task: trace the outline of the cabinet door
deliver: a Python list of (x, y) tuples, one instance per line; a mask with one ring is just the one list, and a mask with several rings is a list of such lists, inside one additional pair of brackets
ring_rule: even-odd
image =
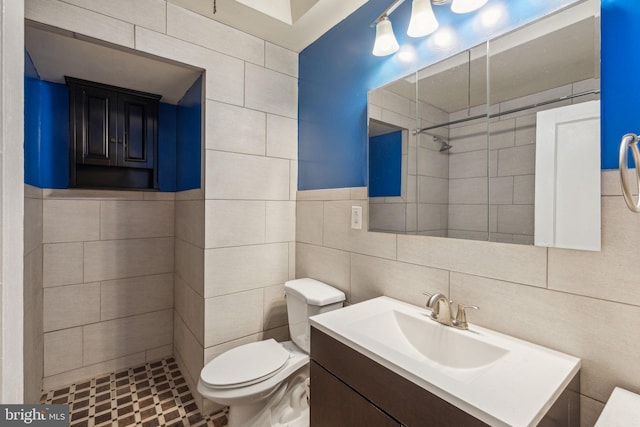
[(118, 122), (118, 136), (119, 166), (138, 168), (152, 169), (154, 165), (153, 153), (156, 129), (157, 101), (128, 94), (118, 94), (119, 113)]
[(310, 365), (310, 427), (317, 427), (355, 426), (378, 427), (400, 427), (401, 424), (389, 416), (331, 374), (315, 362), (311, 360)]
[(117, 108), (117, 98), (114, 92), (100, 88), (78, 85), (73, 90), (71, 95), (73, 100), (72, 107), (72, 114), (74, 114), (74, 125), (72, 129), (75, 133), (73, 140), (75, 145), (75, 162), (79, 164), (113, 166), (117, 164), (117, 130), (116, 126)]

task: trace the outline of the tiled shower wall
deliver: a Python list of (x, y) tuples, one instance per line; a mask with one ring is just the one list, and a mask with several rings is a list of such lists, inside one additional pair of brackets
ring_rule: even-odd
[[(408, 179), (402, 197), (375, 198), (370, 205), (373, 229), (395, 232), (406, 230), (407, 233), (478, 240), (487, 240), (487, 228), (492, 242), (532, 244), (534, 223), (536, 117), (535, 112), (597, 99), (597, 95), (584, 96), (492, 119), (488, 124), (485, 118), (429, 131), (443, 138), (453, 146), (448, 152), (439, 152), (440, 144), (435, 142), (430, 134), (421, 133), (416, 148), (416, 138), (410, 133), (415, 127), (415, 101), (382, 88), (371, 92), (369, 99), (369, 118), (409, 129), (409, 145), (403, 148), (403, 175)], [(491, 113), (510, 110), (599, 88), (599, 79), (589, 79), (494, 105)], [(421, 101), (418, 110), (421, 128), (474, 116), (486, 114), (486, 105), (449, 114)]]
[[(453, 147), (449, 155), (449, 237), (483, 240), (487, 239), (487, 224), (490, 232), (490, 240), (499, 242), (533, 244), (534, 225), (536, 112), (597, 99), (592, 95), (577, 98), (494, 118), (488, 123), (483, 119), (452, 126), (449, 130), (450, 143)], [(599, 79), (589, 79), (531, 95), (502, 102), (492, 106), (491, 114), (508, 111), (526, 106), (599, 88)], [(450, 120), (457, 120), (465, 117), (486, 114), (486, 106), (479, 106), (469, 111), (465, 110), (450, 114)], [(487, 156), (487, 130), (489, 134), (489, 156)], [(489, 186), (487, 186), (487, 171), (489, 175)], [(490, 206), (487, 211), (487, 198)]]
[(24, 376), (24, 401), (30, 403), (39, 402), (42, 387), (43, 377), (44, 356), (43, 315), (43, 210), (42, 190), (29, 185), (24, 185), (24, 315), (24, 361), (25, 365)]
[(201, 68), (205, 71), (206, 120), (204, 125), (202, 193), (176, 193), (175, 283), (175, 356), (193, 391), (202, 366), (219, 352), (242, 343), (273, 336), (283, 339), (287, 337), (286, 316), (283, 283), (295, 274), (295, 201), (297, 177), (297, 88), (298, 58), (297, 54), (162, 0), (96, 2), (83, 0), (25, 0), (25, 18), (116, 45)]
[[(384, 88), (380, 88), (370, 92), (368, 103), (368, 118), (403, 128), (401, 196), (397, 197), (377, 197), (371, 199), (372, 219), (372, 228), (376, 230), (442, 236), (447, 234), (448, 208), (448, 154), (439, 152), (440, 144), (433, 141), (433, 135), (420, 134), (418, 139), (413, 133), (417, 125), (423, 128), (448, 121), (448, 114), (430, 105), (421, 102), (418, 109), (419, 125), (416, 119), (416, 102)], [(448, 129), (436, 129), (432, 133), (448, 140)]]
[[(366, 232), (366, 188), (298, 192), (296, 273), (298, 277), (313, 277), (338, 287), (346, 293), (350, 302), (354, 303), (382, 295), (387, 295), (421, 306), (426, 302), (423, 292), (444, 292), (456, 302), (478, 305), (481, 309), (470, 314), (470, 322), (537, 343), (581, 358), (581, 409), (583, 426), (593, 426), (615, 385), (639, 392), (640, 367), (636, 359), (640, 349), (637, 333), (640, 328), (640, 264), (635, 256), (640, 236), (640, 219), (628, 210), (620, 193), (618, 171), (603, 171), (602, 178), (602, 252), (580, 251), (457, 239)], [(350, 229), (351, 205), (363, 206), (365, 223), (362, 231)]]
[(172, 354), (173, 326), (174, 220), (174, 193), (122, 191), (60, 190), (43, 190), (43, 207), (44, 367), (44, 390), (107, 372), (141, 364)]
[[(200, 371), (204, 365), (204, 332), (205, 328), (204, 301), (204, 216), (205, 212), (203, 191), (199, 189), (176, 193), (175, 226), (175, 270), (174, 293), (174, 354), (184, 368), (182, 373), (194, 391)], [(203, 401), (198, 398), (200, 406)]]
[(396, 232), (415, 232), (417, 228), (417, 221), (415, 213), (416, 207), (416, 169), (415, 165), (416, 153), (416, 138), (411, 131), (417, 124), (412, 112), (412, 101), (384, 88), (380, 88), (369, 93), (368, 102), (368, 112), (369, 118), (404, 129), (402, 141), (401, 178), (401, 195), (397, 197), (371, 197), (371, 209), (373, 213), (372, 217), (371, 226), (374, 230)]

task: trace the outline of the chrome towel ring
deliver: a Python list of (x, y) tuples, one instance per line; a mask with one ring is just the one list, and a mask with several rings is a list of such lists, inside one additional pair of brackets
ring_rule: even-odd
[(631, 149), (632, 155), (635, 163), (636, 175), (638, 186), (640, 189), (640, 151), (638, 147), (638, 142), (640, 141), (640, 137), (635, 134), (627, 134), (623, 136), (620, 147), (619, 158), (619, 166), (621, 177), (621, 183), (623, 196), (626, 203), (630, 210), (636, 213), (640, 213), (640, 197), (637, 202), (634, 202), (630, 185), (630, 180), (628, 174), (628, 150)]

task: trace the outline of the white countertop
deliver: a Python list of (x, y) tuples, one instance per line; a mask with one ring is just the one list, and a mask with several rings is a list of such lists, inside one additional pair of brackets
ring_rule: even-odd
[(580, 369), (580, 359), (569, 355), (470, 324), (469, 331), (460, 331), (434, 322), (438, 327), (447, 328), (443, 333), (472, 334), (473, 338), (507, 350), (506, 354), (488, 366), (471, 369), (456, 369), (441, 365), (426, 358), (420, 359), (414, 355), (410, 357), (398, 350), (394, 342), (402, 338), (388, 336), (377, 339), (357, 332), (357, 325), (364, 325), (377, 314), (391, 311), (400, 312), (425, 322), (433, 322), (425, 316), (428, 310), (386, 297), (381, 297), (309, 318), (311, 325), (330, 336), (477, 418), (493, 426), (536, 426)]
[(628, 427), (640, 425), (640, 395), (628, 391), (618, 387), (616, 387), (612, 393), (608, 401), (595, 426), (596, 427)]

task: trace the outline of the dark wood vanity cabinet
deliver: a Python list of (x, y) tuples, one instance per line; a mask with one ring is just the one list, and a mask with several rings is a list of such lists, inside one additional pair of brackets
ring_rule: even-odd
[[(365, 356), (316, 329), (312, 327), (311, 338), (311, 400), (310, 413), (311, 427), (356, 426), (378, 427), (393, 426), (441, 426), (445, 427), (458, 426), (472, 427), (487, 425), (482, 422)], [(376, 411), (383, 414), (376, 418), (367, 418), (368, 422), (364, 424), (362, 413), (372, 413)], [(345, 402), (360, 402), (365, 401), (369, 406), (366, 411), (360, 412), (365, 405), (361, 403), (352, 405)]]
[[(310, 406), (310, 427), (360, 426), (375, 427), (400, 426), (417, 427), (486, 426), (487, 424), (470, 415), (453, 405), (438, 397), (324, 333), (311, 327), (311, 353), (310, 376), (311, 391)], [(579, 373), (556, 402), (538, 426), (568, 426), (580, 426), (579, 403)]]
[(157, 136), (158, 104), (160, 96), (67, 77), (66, 81), (69, 88), (70, 119), (70, 187), (132, 188), (148, 189), (157, 187)]

